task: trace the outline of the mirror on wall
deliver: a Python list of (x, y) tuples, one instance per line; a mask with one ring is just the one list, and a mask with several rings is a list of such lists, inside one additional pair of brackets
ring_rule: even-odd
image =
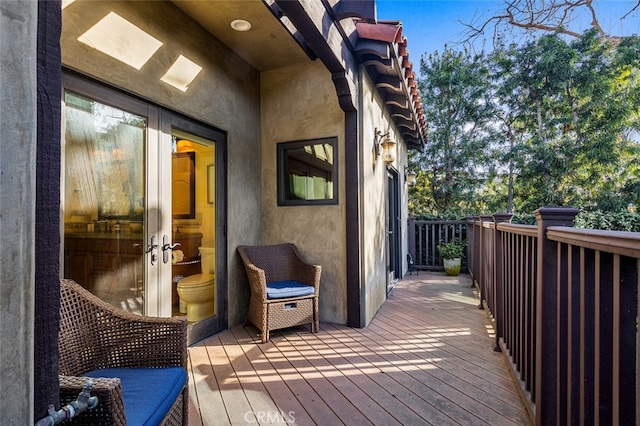
[(172, 216), (175, 219), (195, 219), (195, 152), (181, 152), (172, 154), (172, 207), (173, 205)]

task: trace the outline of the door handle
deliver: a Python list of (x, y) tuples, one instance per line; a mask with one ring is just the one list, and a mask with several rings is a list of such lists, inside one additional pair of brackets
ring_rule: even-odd
[(163, 261), (166, 265), (171, 259), (170, 258), (170, 252), (177, 247), (181, 245), (180, 243), (176, 243), (172, 244), (169, 243), (169, 238), (166, 234), (163, 237), (163, 244), (162, 248), (163, 252)]
[(172, 244), (165, 243), (162, 248), (162, 250), (166, 251), (171, 250), (171, 251), (175, 249), (177, 247), (181, 245), (180, 243), (176, 243)]
[(151, 236), (151, 240), (150, 244), (146, 247), (145, 252), (150, 254), (150, 257), (151, 265), (155, 265), (156, 259), (157, 259), (157, 255), (156, 251), (158, 247), (156, 243), (156, 236), (154, 235), (155, 236)]

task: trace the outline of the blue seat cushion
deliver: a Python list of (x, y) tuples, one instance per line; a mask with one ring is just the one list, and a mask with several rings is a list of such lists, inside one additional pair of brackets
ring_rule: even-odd
[(267, 283), (267, 299), (273, 299), (295, 297), (305, 296), (314, 294), (314, 287), (295, 281), (276, 281)]
[(186, 371), (180, 367), (167, 367), (165, 368), (111, 368), (95, 370), (85, 373), (84, 376), (96, 378), (100, 377), (107, 378), (119, 378), (121, 382), (127, 424), (133, 426), (152, 426), (159, 425), (169, 411), (181, 392), (187, 380)]

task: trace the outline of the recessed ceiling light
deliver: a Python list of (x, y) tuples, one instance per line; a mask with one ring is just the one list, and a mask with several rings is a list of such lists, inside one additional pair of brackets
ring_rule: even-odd
[(250, 30), (252, 26), (250, 22), (246, 20), (241, 19), (237, 19), (237, 20), (232, 21), (230, 25), (233, 29), (237, 31), (242, 32)]

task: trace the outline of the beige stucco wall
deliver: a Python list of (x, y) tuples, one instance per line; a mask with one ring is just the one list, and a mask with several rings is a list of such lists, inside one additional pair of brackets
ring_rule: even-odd
[[(65, 66), (115, 86), (227, 132), (227, 209), (228, 213), (227, 232), (229, 314), (229, 327), (244, 321), (249, 295), (245, 274), (235, 252), (237, 245), (259, 243), (261, 235), (260, 156), (255, 154), (260, 152), (260, 102), (259, 73), (224, 45), (205, 31), (180, 10), (168, 2), (74, 2), (63, 10), (62, 59)], [(76, 41), (77, 37), (111, 11), (113, 11), (161, 41), (163, 45), (139, 71), (92, 49)], [(159, 80), (178, 56), (182, 55), (199, 64), (203, 69), (185, 93)]]
[(364, 70), (361, 71), (361, 97), (362, 159), (362, 173), (361, 190), (363, 195), (361, 199), (363, 215), (362, 220), (362, 258), (361, 258), (365, 320), (367, 326), (386, 299), (387, 281), (393, 278), (387, 276), (388, 184), (388, 169), (381, 157), (376, 158), (373, 146), (376, 128), (383, 133), (390, 132), (390, 138), (397, 142), (396, 151), (396, 160), (389, 167), (398, 172), (400, 188), (400, 206), (402, 218), (401, 271), (401, 277), (406, 269), (406, 227), (407, 209), (406, 205), (407, 187), (404, 181), (404, 167), (406, 163), (406, 146), (399, 135), (398, 130), (390, 120), (390, 116), (384, 108), (384, 104), (373, 83)]
[(36, 96), (36, 43), (38, 8), (37, 2), (14, 2), (2, 2), (0, 10), (0, 83), (2, 90), (0, 97), (0, 115), (2, 119), (2, 130), (0, 138), (0, 204), (2, 211), (0, 230), (5, 243), (0, 261), (0, 346), (0, 410), (3, 424), (33, 424), (34, 364), (34, 297), (35, 185), (37, 101)]
[[(335, 89), (330, 74), (320, 62), (316, 61), (305, 65), (289, 67), (263, 73), (261, 77), (262, 91), (262, 154), (263, 174), (262, 178), (263, 232), (262, 243), (267, 244), (294, 242), (310, 261), (322, 266), (320, 298), (320, 320), (345, 324), (346, 320), (346, 264), (344, 164), (344, 113), (339, 106)], [(277, 206), (277, 194), (276, 145), (280, 142), (320, 138), (338, 137), (339, 190), (339, 204), (322, 206)]]

